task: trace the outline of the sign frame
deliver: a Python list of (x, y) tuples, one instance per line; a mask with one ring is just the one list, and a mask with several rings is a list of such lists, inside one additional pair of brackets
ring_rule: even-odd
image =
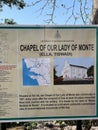
[[(96, 79), (95, 88), (95, 94), (96, 92), (95, 99), (95, 115), (91, 114), (92, 115), (87, 114), (89, 115), (80, 116), (82, 115), (77, 116), (79, 115), (70, 116), (72, 115), (65, 115), (67, 114), (62, 115), (62, 114), (58, 116), (52, 116), (48, 114), (49, 115), (45, 114), (48, 116), (43, 115), (45, 116), (40, 116), (36, 115), (29, 117), (31, 116), (25, 116), (13, 117), (15, 116), (11, 117), (10, 116), (8, 117), (3, 117), (3, 115), (0, 119), (0, 122), (4, 122), (17, 121), (22, 121), (39, 120), (62, 120), (60, 119), (65, 120), (72, 120), (89, 119), (98, 119), (98, 102), (97, 104), (98, 100), (98, 80), (97, 82), (98, 74), (98, 70), (97, 65), (98, 67), (98, 62), (97, 57), (98, 53), (97, 49), (98, 51), (98, 26), (93, 26), (95, 25), (89, 26), (64, 26), (66, 25), (53, 26), (37, 25), (17, 25), (13, 26), (0, 26), (0, 32), (8, 30), (8, 31), (11, 30), (12, 31), (16, 30), (16, 34), (17, 34), (17, 30), (24, 30), (24, 31), (28, 30), (32, 31), (33, 30), (44, 30), (44, 34), (45, 34), (45, 30), (57, 30), (56, 34), (56, 39), (59, 39), (60, 38), (62, 34), (58, 30), (95, 30), (95, 33), (96, 37), (95, 35), (96, 40), (95, 38), (96, 43), (94, 44), (96, 44), (94, 49), (96, 50), (94, 52), (96, 53), (95, 60), (96, 60), (95, 65), (96, 66), (95, 71), (95, 81)], [(14, 69), (15, 65), (14, 67), (13, 65), (11, 69)], [(3, 34), (1, 34), (0, 37), (3, 37)], [(32, 50), (36, 52), (37, 49), (35, 48), (35, 50)], [(1, 89), (2, 87), (2, 85), (0, 85)], [(48, 57), (46, 54), (45, 57)], [(0, 65), (2, 64), (1, 62)], [(51, 56), (50, 54), (49, 56)], [(19, 106), (19, 103), (18, 104)]]

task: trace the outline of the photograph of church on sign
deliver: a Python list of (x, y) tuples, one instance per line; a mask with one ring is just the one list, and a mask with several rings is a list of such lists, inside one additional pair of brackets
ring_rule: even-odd
[(87, 78), (87, 67), (76, 65), (69, 64), (68, 61), (65, 61), (65, 63), (64, 67), (62, 71), (63, 80), (72, 79), (83, 79)]
[(54, 61), (54, 83), (55, 85), (60, 84), (93, 84), (94, 82), (94, 59), (92, 58), (72, 58), (74, 59), (70, 58), (55, 58)]

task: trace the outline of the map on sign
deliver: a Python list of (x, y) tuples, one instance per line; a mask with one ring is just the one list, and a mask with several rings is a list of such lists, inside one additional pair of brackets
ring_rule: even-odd
[(23, 86), (28, 86), (26, 85), (31, 86), (39, 86), (46, 85), (50, 85), (50, 59), (48, 58), (24, 58), (23, 60), (22, 58), (22, 62), (23, 72), (22, 70), (23, 74), (22, 72), (23, 76)]

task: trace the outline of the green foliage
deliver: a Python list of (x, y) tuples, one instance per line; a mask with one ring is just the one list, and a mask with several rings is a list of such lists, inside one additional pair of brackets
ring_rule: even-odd
[(32, 128), (35, 129), (37, 128), (37, 122), (26, 122), (28, 123), (24, 123), (25, 129), (27, 130), (31, 130)]
[(15, 6), (19, 9), (23, 9), (24, 8), (26, 4), (25, 4), (24, 0), (0, 0), (0, 8), (3, 8), (4, 5), (6, 5), (10, 7)]
[(65, 121), (61, 121), (60, 124), (60, 126), (61, 130), (64, 130), (64, 127), (67, 126)]
[(93, 65), (89, 67), (87, 71), (88, 78), (89, 77), (91, 76), (94, 77), (94, 66)]
[(83, 120), (82, 123), (83, 126), (87, 126), (89, 124), (89, 120)]
[(4, 24), (12, 24), (10, 25), (16, 24), (16, 21), (15, 23), (13, 19), (5, 19), (4, 22)]
[[(3, 11), (3, 6), (6, 5), (10, 7), (11, 8), (14, 6), (16, 6), (19, 10), (24, 8), (26, 6), (26, 2), (25, 4), (24, 0), (0, 0), (0, 11)], [(13, 21), (15, 20), (11, 19), (5, 18), (7, 19), (3, 20), (3, 23), (0, 23), (1, 24), (11, 24), (12, 25), (17, 23)]]

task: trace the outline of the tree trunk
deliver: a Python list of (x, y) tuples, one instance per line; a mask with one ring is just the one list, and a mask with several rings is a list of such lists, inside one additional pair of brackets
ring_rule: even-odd
[(98, 24), (98, 0), (93, 0), (92, 11), (92, 19), (91, 20), (92, 24)]
[(77, 126), (76, 130), (82, 130), (82, 121), (81, 120), (77, 120)]
[(1, 123), (1, 130), (7, 130), (5, 129), (10, 127), (10, 123)]
[(1, 130), (6, 130), (6, 123), (2, 123), (1, 126)]

